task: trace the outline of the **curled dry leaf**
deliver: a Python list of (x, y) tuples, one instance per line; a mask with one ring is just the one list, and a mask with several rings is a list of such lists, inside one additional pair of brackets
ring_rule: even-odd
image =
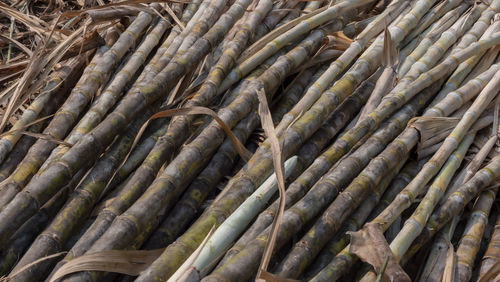
[(126, 250), (109, 250), (81, 256), (71, 260), (54, 273), (49, 282), (55, 281), (69, 274), (81, 271), (102, 271), (118, 273), (130, 275), (138, 275), (150, 265), (163, 251), (163, 249), (156, 250), (148, 251)]
[(363, 261), (368, 263), (373, 266), (376, 272), (379, 274), (388, 255), (389, 258), (386, 269), (384, 273), (382, 281), (411, 281), (411, 280), (398, 263), (391, 250), (383, 234), (383, 231), (381, 227), (378, 223), (368, 223), (360, 230), (356, 232), (349, 232), (351, 239), (350, 252), (355, 254)]

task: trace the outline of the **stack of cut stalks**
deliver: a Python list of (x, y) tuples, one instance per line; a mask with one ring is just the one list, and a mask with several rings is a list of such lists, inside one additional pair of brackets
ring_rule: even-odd
[(500, 281), (500, 155), (499, 125), (500, 95), (500, 0), (334, 0), (326, 1), (292, 0), (44, 1), (10, 0), (0, 2), (0, 267), (1, 281), (198, 281)]

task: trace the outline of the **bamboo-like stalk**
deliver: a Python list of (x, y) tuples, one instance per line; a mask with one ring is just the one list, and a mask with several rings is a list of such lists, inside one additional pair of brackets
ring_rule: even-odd
[[(63, 83), (64, 87), (56, 87), (57, 92), (55, 93), (49, 92), (45, 94), (40, 94), (39, 98), (35, 99), (32, 104), (36, 109), (36, 105), (44, 105), (38, 115), (39, 116), (47, 116), (55, 112), (61, 105), (67, 97), (69, 91), (69, 87), (73, 87), (82, 71), (85, 60), (85, 56), (81, 56), (63, 66), (61, 71), (68, 72), (68, 74)], [(22, 136), (16, 144), (8, 156), (2, 164), (0, 168), (0, 182), (8, 178), (24, 158), (31, 147), (36, 141), (36, 138), (27, 136)], [(27, 131), (38, 133), (42, 131), (46, 125), (46, 122), (40, 122), (29, 127)], [(31, 111), (29, 107), (25, 112), (28, 115), (23, 122), (32, 121)], [(98, 49), (99, 53), (95, 54), (95, 56), (100, 56), (104, 49), (110, 49), (108, 47)], [(47, 101), (43, 101), (45, 96), (50, 96), (50, 103)], [(6, 139), (10, 139), (7, 135)], [(0, 210), (4, 207), (0, 206)], [(23, 119), (24, 113), (21, 119)]]
[[(277, 190), (277, 185), (276, 174), (272, 174), (264, 183), (233, 212), (217, 229), (200, 252), (193, 263), (193, 267), (200, 272), (201, 277), (205, 276), (210, 265), (228, 249), (233, 242), (244, 230), (251, 221), (264, 207), (267, 202)], [(284, 163), (284, 169), (285, 178), (289, 176), (297, 160), (297, 157), (292, 157)]]
[(0, 261), (0, 271), (1, 275), (6, 275), (15, 265), (29, 247), (38, 234), (47, 226), (63, 205), (71, 192), (83, 177), (86, 171), (86, 170), (79, 171), (68, 185), (62, 189), (50, 200), (32, 217), (18, 230), (2, 250), (2, 258)]
[(224, 91), (247, 74), (266, 59), (290, 42), (299, 38), (303, 35), (315, 28), (329, 21), (350, 10), (372, 1), (373, 0), (347, 0), (333, 6), (312, 17), (302, 21), (291, 29), (281, 34), (263, 47), (256, 53), (240, 64), (229, 73), (222, 83), (219, 92)]
[(492, 193), (485, 193), (480, 196), (475, 203), (465, 229), (465, 231), (459, 244), (456, 252), (457, 256), (458, 281), (469, 281), (471, 278), (475, 259), (480, 247), (481, 240), (486, 226), (488, 223), (488, 217), (499, 187), (492, 189)]
[(95, 128), (70, 149), (61, 159), (46, 169), (37, 179), (37, 183), (31, 183), (4, 208), (0, 214), (0, 243), (4, 242), (20, 225), (23, 221), (34, 213), (40, 205), (46, 202), (59, 188), (69, 181), (71, 174), (86, 163), (96, 157), (96, 153), (102, 152), (113, 140), (116, 135), (125, 128), (129, 121), (148, 105), (157, 100), (166, 90), (174, 87), (174, 82), (182, 76), (190, 66), (198, 62), (201, 57), (208, 53), (213, 43), (220, 41), (223, 35), (239, 15), (245, 10), (236, 2), (233, 9), (229, 9), (225, 17), (221, 17), (221, 20), (202, 37), (184, 54), (180, 58), (176, 59), (163, 69), (151, 83), (128, 92), (119, 105)]
[[(404, 190), (409, 191), (415, 191), (414, 196), (409, 200), (398, 197), (378, 218), (384, 219), (382, 223), (384, 231), (399, 214), (392, 209), (393, 204), (401, 207), (400, 201), (405, 201), (407, 206), (411, 203), (416, 195), (420, 194), (425, 185), (429, 179), (436, 174), (452, 151), (458, 146), (457, 141), (461, 141), (464, 135), (464, 131), (466, 132), (497, 93), (496, 87), (500, 87), (500, 83), (494, 77), (482, 92), (481, 97), (476, 100), (457, 126), (456, 128), (445, 141), (445, 143)], [(289, 257), (293, 259), (303, 259), (304, 255), (299, 255), (295, 253), (306, 252), (315, 255), (318, 247), (321, 248), (324, 244), (327, 236), (339, 228), (339, 223), (358, 205), (363, 195), (363, 190), (358, 188), (352, 192), (358, 194), (350, 194), (343, 198), (339, 196), (325, 213), (324, 220), (316, 224), (314, 228), (303, 238), (305, 240), (292, 251)], [(296, 277), (297, 273), (291, 271), (297, 271), (298, 261), (296, 260), (287, 265), (287, 270), (280, 273), (290, 277)], [(364, 122), (370, 120), (374, 113), (372, 113)], [(360, 179), (360, 184), (364, 184), (361, 180), (362, 174), (356, 179)], [(352, 130), (357, 133), (356, 130), (359, 130), (356, 125)], [(392, 154), (388, 153), (387, 159), (391, 159)], [(409, 88), (417, 82), (418, 84), (418, 78), (415, 82), (410, 84)], [(384, 108), (383, 102), (379, 108)], [(355, 187), (354, 182), (349, 186)], [(385, 220), (388, 216), (392, 220)], [(439, 66), (430, 71), (439, 69)], [(363, 121), (358, 126), (362, 127)], [(407, 133), (410, 137), (414, 134)], [(328, 215), (335, 215), (334, 218)], [(494, 75), (500, 77), (500, 74)], [(341, 139), (346, 137), (347, 133)], [(373, 115), (378, 118), (377, 114)], [(301, 264), (305, 264), (302, 260)]]
[(463, 1), (452, 0), (448, 0), (440, 3), (427, 13), (421, 20), (418, 26), (408, 34), (408, 35), (402, 42), (402, 46), (406, 46), (409, 42), (413, 40), (419, 36), (430, 26), (434, 24), (444, 18), (444, 21), (447, 21), (451, 15), (449, 12), (458, 6)]
[[(76, 81), (75, 78), (80, 76), (84, 61), (84, 56), (79, 56), (69, 60), (58, 70), (51, 74), (49, 81), (46, 83), (45, 87), (41, 89), (40, 93), (37, 97), (23, 113), (12, 127), (11, 130), (17, 130), (22, 128), (39, 117), (42, 110), (46, 107), (50, 107), (52, 101), (57, 97), (63, 95), (68, 89), (68, 88), (73, 86)], [(0, 139), (0, 165), (6, 159), (9, 153), (14, 147), (23, 134), (19, 132), (5, 136)], [(98, 52), (102, 52), (108, 48), (108, 46), (102, 46)], [(52, 114), (52, 112), (49, 112), (45, 115)], [(55, 111), (56, 107), (52, 110)]]
[[(354, 59), (360, 54), (372, 38), (376, 37), (383, 29), (383, 23), (391, 22), (407, 6), (396, 1), (395, 4), (390, 6), (387, 10), (370, 23), (348, 48), (348, 49), (343, 52), (341, 56), (331, 63), (329, 67), (319, 79), (312, 85), (308, 89), (304, 97), (290, 112), (285, 115), (276, 130), (280, 134), (297, 118), (299, 114), (309, 109), (320, 97), (327, 88), (342, 71), (349, 66)], [(367, 50), (356, 62), (352, 69), (355, 69), (355, 65), (361, 65), (366, 60), (371, 66), (371, 54)], [(355, 81), (359, 83), (362, 81)]]
[[(489, 27), (488, 26), (495, 13), (493, 9), (500, 9), (500, 1), (493, 1), (491, 4), (492, 9), (488, 8), (482, 12), (481, 16), (478, 20), (466, 34), (462, 38), (452, 52), (456, 52), (466, 47), (470, 43), (473, 36), (477, 36), (476, 38), (484, 39), (490, 36), (493, 32), (497, 32), (499, 27), (498, 20)], [(457, 89), (466, 78), (473, 68), (478, 62), (484, 53), (484, 51), (460, 64), (455, 71), (450, 77), (443, 88), (439, 91), (438, 98), (445, 97), (448, 93)], [(472, 76), (476, 77), (477, 75)]]
[(500, 246), (499, 241), (500, 243), (500, 216), (497, 216), (497, 219), (494, 225), (494, 230), (492, 234), (489, 242), (488, 247), (481, 261), (481, 264), (479, 274), (480, 277), (487, 273), (493, 266), (499, 262), (498, 254)]
[(468, 133), (455, 151), (448, 159), (439, 173), (429, 188), (426, 194), (415, 211), (405, 223), (403, 227), (394, 240), (390, 243), (391, 249), (395, 256), (395, 258), (399, 260), (406, 251), (411, 243), (418, 235), (422, 230), (434, 208), (441, 199), (452, 178), (464, 157), (475, 136), (475, 133)]
[[(432, 67), (437, 64), (440, 59), (445, 53), (473, 24), (480, 16), (482, 10), (486, 9), (486, 5), (481, 4), (474, 8), (468, 13), (463, 14), (460, 19), (453, 23), (451, 27), (443, 32), (440, 29), (437, 34), (433, 31), (431, 31), (418, 47), (410, 55), (401, 66), (399, 75), (404, 75), (398, 82), (398, 84), (393, 91), (398, 91), (402, 89), (415, 79), (421, 74), (427, 71)], [(421, 58), (415, 55), (419, 49), (423, 51)], [(458, 7), (466, 10), (466, 6), (462, 5)], [(463, 11), (457, 9), (457, 14), (461, 14)], [(433, 42), (435, 38), (440, 35), (439, 39)], [(433, 43), (431, 44), (421, 44), (425, 42)], [(426, 38), (430, 40), (425, 41)]]
[[(46, 229), (40, 234), (17, 264), (15, 269), (19, 269), (45, 256), (53, 254), (62, 251), (64, 245), (74, 231), (90, 213), (112, 175), (115, 170), (127, 154), (134, 140), (136, 134), (144, 123), (153, 113), (154, 109), (150, 108), (131, 124), (125, 134), (121, 136), (95, 165), (77, 188), (64, 208), (61, 209)], [(35, 281), (47, 275), (50, 268), (48, 262), (33, 266), (26, 272), (14, 278), (20, 281)]]
[[(95, 101), (66, 138), (65, 141), (71, 144), (75, 144), (84, 135), (91, 131), (104, 117), (120, 98), (126, 86), (133, 78), (136, 73), (145, 62), (149, 54), (158, 43), (170, 24), (169, 22), (160, 19), (152, 29), (146, 34), (144, 39), (138, 47), (114, 76)], [(48, 167), (50, 163), (56, 161), (70, 149), (66, 146), (61, 145), (54, 149), (48, 159)]]
[[(294, 182), (290, 184), (286, 192), (286, 208), (290, 207), (303, 197), (320, 177), (328, 171), (332, 165), (328, 158), (329, 154), (328, 148), (324, 153), (317, 157), (330, 140), (348, 123), (359, 110), (374, 88), (376, 82), (380, 75), (381, 69), (361, 84), (351, 96), (344, 101), (324, 124), (302, 147), (298, 153), (297, 172), (302, 172), (304, 168), (308, 167)], [(277, 200), (272, 205), (259, 215), (255, 222), (226, 254), (221, 263), (223, 264), (242, 250), (247, 243), (256, 237), (271, 224), (273, 220), (279, 205)]]
[[(425, 112), (422, 116), (448, 116), (453, 112), (475, 96), (484, 87), (485, 83), (480, 79), (484, 78), (488, 82), (496, 71), (488, 72), (495, 69), (493, 65), (490, 69), (481, 75), (483, 77), (470, 81), (456, 91), (450, 93), (443, 99), (433, 107)], [(408, 186), (394, 199), (373, 221), (379, 222), (383, 224), (383, 230), (386, 230), (399, 215), (411, 204), (418, 194), (415, 191), (409, 190)], [(334, 258), (334, 259), (328, 266), (312, 279), (312, 281), (333, 281), (337, 279), (353, 264), (356, 259), (355, 255), (349, 253), (349, 245)], [(413, 135), (413, 138), (418, 138), (419, 135), (416, 129), (409, 127), (401, 134)]]
[[(148, 229), (152, 223), (152, 219), (161, 210), (169, 210), (178, 196), (185, 188), (189, 181), (193, 178), (223, 141), (223, 132), (218, 124), (214, 120), (189, 145), (183, 147), (178, 155), (166, 168), (163, 173), (151, 184), (146, 193), (129, 208), (125, 213), (118, 217), (102, 237), (92, 247), (88, 252), (93, 252), (106, 249), (124, 248), (143, 230)], [(264, 84), (267, 93), (272, 94), (272, 89), (279, 85), (289, 72), (304, 61), (315, 52), (328, 29), (321, 29), (312, 33), (300, 44), (287, 54), (281, 57), (257, 79), (251, 82), (249, 86), (240, 93), (230, 105), (220, 110), (218, 114), (228, 127), (233, 127), (241, 117), (247, 115), (251, 109), (258, 105), (254, 90)], [(149, 275), (164, 277), (171, 276), (173, 269), (156, 266), (156, 262), (161, 261), (162, 256), (154, 263), (138, 279), (148, 279)], [(133, 230), (128, 228), (131, 218), (138, 228)], [(126, 236), (117, 236), (118, 232)], [(143, 209), (145, 202), (148, 209)], [(206, 141), (210, 140), (210, 147)], [(181, 260), (174, 263), (182, 263)]]
[[(349, 243), (349, 239), (348, 231), (357, 231), (362, 226), (385, 193), (387, 188), (394, 189), (394, 182), (400, 182), (403, 173), (397, 174), (406, 162), (402, 162), (379, 184), (380, 188), (372, 192), (363, 203), (357, 209), (342, 226), (340, 230), (327, 244), (318, 255), (315, 260), (310, 266), (303, 276), (311, 278), (332, 260), (334, 256), (344, 248)], [(417, 163), (409, 161), (411, 163)], [(409, 165), (405, 165), (406, 168)]]
[[(354, 178), (353, 184), (360, 177), (355, 176), (368, 164), (365, 171), (376, 162), (370, 160), (383, 150), (385, 146), (403, 130), (402, 125), (406, 124), (418, 111), (432, 95), (432, 91), (424, 91), (423, 97), (414, 100), (403, 108), (388, 121), (387, 125), (379, 130), (353, 153), (348, 157), (340, 161), (338, 165), (313, 186), (311, 190), (299, 201), (293, 206), (286, 210), (281, 222), (276, 247), (281, 246), (327, 205), (331, 202), (340, 191), (344, 187)], [(251, 273), (243, 273), (237, 270), (239, 265), (253, 266), (263, 252), (269, 228), (246, 245), (244, 250), (235, 256), (225, 264), (216, 269), (211, 275), (205, 278), (209, 281), (218, 279), (241, 280)], [(389, 159), (392, 166), (388, 168), (389, 172), (406, 157), (405, 148), (396, 150), (401, 153)], [(296, 268), (297, 276), (308, 265), (315, 255), (297, 257), (301, 262)], [(330, 230), (330, 235), (338, 230)], [(402, 142), (396, 143), (399, 148)], [(375, 158), (380, 162), (383, 158)], [(369, 181), (373, 186), (376, 182)], [(318, 243), (318, 248), (324, 246)], [(395, 149), (390, 147), (389, 152)], [(339, 217), (342, 212), (337, 212)], [(379, 175), (379, 181), (383, 175)], [(311, 253), (320, 249), (314, 249)]]
[[(165, 247), (172, 242), (181, 234), (199, 211), (201, 204), (222, 178), (224, 176), (224, 172), (229, 171), (237, 155), (235, 150), (229, 140), (226, 140), (207, 166), (191, 184), (182, 197), (163, 222), (156, 230), (143, 248), (152, 249)], [(285, 112), (290, 109), (303, 93), (304, 89), (312, 74), (312, 69), (308, 69), (299, 77), (285, 93), (281, 100), (277, 106), (277, 110), (272, 112), (275, 119), (280, 119)], [(245, 126), (240, 128), (238, 125), (232, 130), (241, 141), (246, 140), (255, 126)]]
[[(391, 243), (390, 247), (395, 257), (398, 262), (408, 249), (413, 240), (420, 234), (431, 214), (434, 208), (440, 200), (449, 184), (455, 172), (458, 168), (465, 155), (475, 136), (475, 132), (466, 135), (458, 147), (450, 156), (430, 186), (422, 200), (412, 215), (405, 222), (403, 227)], [(361, 280), (364, 281), (370, 281), (376, 278), (376, 274), (370, 270)]]
[[(455, 216), (462, 211), (465, 205), (478, 195), (483, 190), (500, 174), (500, 157), (497, 156), (490, 161), (484, 168), (480, 170), (467, 182), (458, 189), (433, 213), (421, 234), (417, 237), (412, 245), (408, 250), (403, 260), (407, 260), (413, 256), (420, 248), (425, 243), (431, 239), (433, 235)], [(489, 197), (494, 197), (494, 191), (492, 189), (482, 192), (482, 195), (491, 194)]]
[[(136, 40), (139, 35), (147, 26), (151, 22), (152, 18), (150, 14), (143, 12), (133, 22), (110, 49), (95, 61), (90, 62), (91, 67), (85, 71), (72, 91), (69, 97), (58, 111), (44, 131), (44, 134), (47, 134), (57, 139), (63, 139), (76, 121), (76, 119), (85, 108), (107, 76)], [(55, 143), (45, 140), (37, 140), (37, 142), (31, 147), (26, 156), (13, 173), (2, 185), (3, 187), (0, 202), (5, 207), (16, 195), (31, 179), (49, 155), (52, 150), (57, 146)]]
[[(183, 236), (179, 237), (177, 241), (168, 247), (162, 258), (168, 266), (163, 269), (176, 269), (197, 247), (213, 225), (232, 211), (255, 189), (255, 185), (259, 185), (266, 176), (272, 165), (268, 144), (264, 143), (256, 152), (245, 168), (233, 178), (226, 188), (226, 194), (200, 217)], [(333, 96), (325, 95), (324, 99), (319, 99), (313, 112), (307, 113), (301, 118), (302, 122), (291, 127), (286, 144), (284, 155), (288, 156), (297, 151), (301, 144), (317, 129), (340, 102), (353, 91), (356, 86), (350, 86), (360, 82), (369, 75), (370, 69), (367, 74), (354, 70), (340, 82), (335, 83), (340, 94), (338, 100)], [(418, 20), (414, 15), (422, 15), (429, 8), (429, 4), (434, 4), (421, 0), (414, 5), (415, 13), (403, 20), (394, 32), (399, 42), (403, 36), (407, 32), (417, 24)], [(381, 50), (372, 48), (370, 60), (365, 60), (374, 70), (376, 62), (372, 62), (380, 54)], [(355, 78), (361, 80), (357, 83), (350, 78), (352, 74), (356, 74)], [(364, 71), (366, 66), (362, 66)]]

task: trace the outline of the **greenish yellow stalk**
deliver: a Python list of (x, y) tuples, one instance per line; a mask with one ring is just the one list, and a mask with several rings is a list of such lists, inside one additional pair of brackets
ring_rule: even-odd
[[(398, 262), (406, 252), (415, 238), (421, 233), (431, 214), (435, 207), (441, 199), (445, 192), (452, 178), (464, 157), (469, 147), (472, 143), (476, 133), (469, 133), (464, 138), (456, 150), (450, 156), (428, 189), (424, 197), (409, 219), (406, 220), (403, 227), (391, 243), (390, 248)], [(372, 271), (370, 271), (360, 280), (365, 281), (370, 281), (376, 278), (376, 274)]]
[[(462, 3), (459, 7), (449, 12), (450, 16), (448, 17), (444, 17), (435, 24), (432, 28), (420, 41), (418, 45), (405, 59), (401, 65), (399, 72), (400, 77), (406, 76), (411, 69), (415, 68), (414, 63), (421, 62), (416, 67), (424, 68), (426, 63), (432, 63), (426, 67), (432, 66), (439, 61), (432, 58), (440, 58), (453, 43), (473, 24), (474, 18), (469, 17), (469, 13), (465, 14), (463, 12), (470, 6), (466, 3)], [(477, 18), (480, 14), (480, 10), (477, 7), (474, 11), (473, 16)], [(421, 58), (427, 55), (429, 58)], [(482, 5), (484, 10), (486, 5)], [(416, 75), (413, 75), (413, 79), (415, 79)], [(460, 16), (462, 18), (458, 20)]]
[[(365, 142), (354, 153), (339, 162), (338, 166), (322, 177), (304, 197), (286, 211), (280, 224), (276, 246), (280, 248), (284, 244), (309, 221), (334, 199), (337, 194), (355, 177), (354, 183), (361, 179), (355, 176), (368, 164), (365, 171), (376, 163), (381, 164), (382, 157), (369, 161), (374, 157), (394, 138), (403, 130), (403, 126), (412, 118), (431, 96), (432, 91), (424, 91), (423, 95), (402, 108), (388, 123)], [(269, 226), (265, 231), (247, 244), (244, 249), (225, 264), (216, 269), (211, 275), (207, 277), (207, 281), (213, 281), (219, 279), (240, 281), (246, 279), (251, 272), (242, 272), (237, 270), (240, 265), (253, 266), (262, 254), (269, 230)], [(313, 256), (300, 256), (296, 262), (293, 276), (295, 277), (307, 266), (324, 244), (319, 243), (315, 246), (306, 246)], [(396, 150), (400, 153), (389, 159), (391, 164), (388, 168), (388, 172), (397, 166), (407, 155), (404, 148), (390, 148), (383, 152)], [(336, 230), (327, 231), (330, 235), (339, 229), (338, 225)], [(369, 181), (365, 183), (373, 186), (376, 182)], [(315, 230), (320, 233), (324, 235), (323, 230)], [(379, 180), (385, 174), (379, 174)], [(346, 211), (345, 215), (349, 215), (351, 211)], [(403, 147), (399, 142), (396, 147)], [(350, 210), (355, 205), (346, 208)], [(339, 217), (344, 215), (339, 211)], [(288, 258), (293, 258), (291, 254)], [(412, 143), (416, 144), (416, 140)]]
[[(484, 168), (479, 171), (467, 182), (458, 189), (433, 213), (423, 231), (414, 242), (403, 259), (406, 261), (410, 258), (420, 249), (422, 245), (430, 240), (444, 225), (461, 212), (467, 203), (468, 203), (476, 197), (492, 183), (500, 174), (500, 157), (497, 156), (490, 161)], [(495, 197), (495, 193), (494, 189), (490, 189), (481, 193), (486, 194), (490, 193), (493, 198)]]
[(409, 246), (422, 230), (435, 207), (441, 199), (444, 194), (447, 187), (456, 171), (459, 167), (468, 149), (475, 137), (475, 133), (471, 133), (464, 137), (464, 138), (460, 145), (449, 158), (429, 188), (426, 194), (410, 218), (406, 220), (405, 224), (394, 240), (390, 244), (391, 249), (398, 261), (406, 251)]
[(500, 257), (500, 215), (498, 215), (494, 226), (494, 230), (491, 236), (489, 244), (487, 249), (481, 261), (481, 263), (479, 275), (480, 277), (487, 273), (494, 265), (499, 263)]
[[(12, 127), (11, 130), (17, 130), (23, 128), (28, 124), (40, 116), (41, 111), (46, 107), (57, 97), (65, 94), (64, 92), (76, 82), (75, 78), (80, 75), (84, 60), (84, 56), (80, 56), (73, 59), (71, 59), (59, 69), (51, 74), (49, 81), (46, 83), (45, 87), (40, 90), (40, 93), (37, 97), (22, 114)], [(18, 140), (23, 136), (19, 131), (18, 133), (10, 134), (5, 136), (0, 139), (0, 165), (6, 159), (9, 153), (14, 147)], [(102, 52), (110, 47), (104, 46), (99, 49)], [(46, 113), (51, 115), (51, 112)]]
[[(490, 22), (493, 18), (495, 13), (493, 9), (500, 9), (500, 1), (496, 0), (491, 3), (490, 7), (483, 11), (480, 18), (478, 20), (466, 34), (462, 37), (457, 46), (453, 49), (452, 54), (461, 50), (471, 43), (475, 41), (479, 38), (482, 40), (488, 38), (493, 33), (498, 31), (499, 25), (498, 21), (490, 26)], [(443, 88), (439, 91), (438, 98), (444, 97), (450, 92), (458, 88), (465, 79), (483, 55), (484, 51), (468, 59), (459, 65), (455, 71), (450, 77)], [(475, 75), (470, 78), (476, 77), (478, 75)]]
[(465, 229), (464, 233), (456, 251), (458, 263), (457, 262), (458, 276), (458, 281), (465, 282), (469, 281), (471, 278), (476, 256), (479, 250), (485, 228), (488, 223), (488, 217), (497, 193), (498, 187), (482, 194), (475, 203)]
[(254, 69), (266, 59), (283, 47), (294, 40), (295, 40), (319, 26), (338, 17), (342, 14), (350, 10), (372, 1), (374, 0), (347, 0), (331, 7), (320, 13), (301, 22), (288, 31), (283, 33), (267, 44), (256, 53), (240, 64), (229, 73), (222, 83), (219, 92), (222, 92), (226, 90), (232, 85)]
[[(308, 88), (304, 98), (296, 104), (292, 110), (284, 116), (282, 120), (276, 129), (279, 136), (295, 120), (296, 120), (299, 114), (310, 109), (312, 105), (316, 102), (327, 88), (341, 72), (345, 70), (351, 63), (365, 48), (371, 39), (375, 37), (382, 31), (384, 27), (383, 23), (390, 22), (406, 8), (406, 4), (395, 1), (395, 4), (390, 6), (387, 10), (370, 23), (348, 48), (344, 51), (340, 57), (335, 60), (318, 80)], [(356, 69), (355, 66), (360, 65), (366, 60), (369, 65), (373, 65), (370, 59), (373, 54), (367, 51), (358, 59), (352, 69)], [(369, 50), (375, 46), (375, 41)], [(381, 42), (378, 38), (377, 44)], [(359, 83), (362, 81), (355, 81)]]
[[(55, 115), (43, 132), (57, 139), (63, 139), (76, 122), (78, 117), (93, 97), (100, 86), (119, 61), (134, 43), (141, 32), (148, 26), (152, 19), (150, 14), (143, 12), (133, 22), (110, 49), (95, 61), (93, 60), (84, 72), (68, 98)], [(25, 157), (8, 179), (2, 185), (2, 193), (0, 199), (1, 206), (7, 205), (25, 186), (47, 158), (52, 150), (58, 145), (48, 140), (39, 139), (30, 149)]]
[(303, 276), (311, 278), (332, 260), (334, 256), (342, 250), (349, 242), (349, 235), (345, 232), (352, 231), (357, 231), (364, 223), (375, 207), (376, 207), (383, 195), (385, 195), (386, 187), (390, 189), (395, 187), (392, 183), (398, 179), (392, 179), (396, 177), (401, 178), (402, 174), (398, 174), (401, 168), (407, 161), (402, 161), (388, 176), (384, 178), (382, 182), (379, 184), (380, 188), (373, 191), (371, 193), (367, 198), (346, 221), (342, 226), (342, 228), (336, 234), (327, 244), (318, 255), (315, 260), (310, 266), (308, 270)]
[[(427, 13), (421, 20), (418, 26), (413, 30), (411, 32), (402, 42), (402, 46), (406, 46), (409, 42), (417, 38), (425, 31), (428, 27), (437, 23), (447, 21), (449, 16), (451, 16), (449, 12), (463, 2), (459, 0), (447, 0), (440, 3)], [(444, 21), (440, 20), (444, 18)]]
[[(133, 78), (136, 73), (145, 62), (149, 54), (158, 43), (165, 32), (170, 25), (170, 23), (163, 20), (159, 20), (151, 31), (145, 37), (142, 42), (119, 71), (113, 77), (105, 88), (71, 132), (65, 139), (66, 143), (74, 144), (95, 127), (104, 117), (108, 112), (119, 100), (126, 86)], [(47, 161), (50, 163), (57, 160), (70, 149), (66, 146), (61, 145), (53, 150)]]
[[(150, 108), (130, 125), (126, 133), (120, 137), (104, 155), (97, 162), (72, 195), (70, 199), (48, 226), (36, 239), (17, 264), (15, 269), (19, 269), (43, 257), (62, 251), (66, 242), (78, 227), (83, 223), (85, 219), (90, 213), (97, 202), (113, 173), (126, 155), (131, 147), (135, 137), (140, 128), (144, 123), (156, 110)], [(29, 271), (23, 273), (12, 280), (16, 281), (37, 281), (41, 277), (45, 277), (50, 269), (46, 263), (32, 266)]]
[[(175, 200), (186, 187), (190, 180), (196, 175), (222, 142), (224, 138), (224, 134), (219, 125), (214, 120), (190, 143), (182, 148), (181, 152), (177, 156), (165, 169), (163, 173), (153, 182), (145, 193), (124, 213), (115, 219), (110, 227), (88, 252), (94, 252), (107, 249), (119, 249), (127, 247), (131, 242), (142, 230), (146, 230), (160, 211), (164, 210), (168, 211), (173, 205)], [(308, 58), (317, 50), (327, 30), (316, 30), (290, 52), (278, 58), (276, 62), (239, 94), (230, 105), (218, 111), (219, 116), (227, 126), (232, 127), (243, 117), (256, 107), (257, 101), (255, 94), (255, 89), (264, 86), (267, 94), (272, 95), (272, 89), (279, 85), (291, 70), (297, 67)], [(139, 281), (143, 279), (149, 281), (152, 277), (168, 278), (176, 269), (162, 265), (162, 256), (138, 277)], [(79, 279), (75, 277), (89, 277), (87, 272), (79, 275), (71, 276), (67, 279)], [(128, 228), (132, 222), (137, 227)], [(183, 261), (176, 261), (180, 265)]]

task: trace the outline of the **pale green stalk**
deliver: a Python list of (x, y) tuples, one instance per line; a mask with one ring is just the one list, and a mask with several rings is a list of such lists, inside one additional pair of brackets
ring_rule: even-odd
[(301, 22), (288, 31), (283, 33), (267, 44), (256, 53), (240, 64), (229, 73), (222, 83), (219, 92), (222, 92), (226, 90), (232, 85), (243, 77), (269, 57), (289, 43), (299, 38), (313, 29), (329, 21), (350, 10), (372, 1), (374, 0), (347, 0), (329, 8), (322, 12)]
[(458, 281), (463, 282), (468, 282), (471, 278), (476, 256), (479, 251), (481, 242), (485, 228), (488, 223), (488, 217), (493, 204), (495, 200), (498, 189), (498, 186), (487, 193), (483, 193), (477, 200), (474, 205), (460, 242), (456, 251), (457, 259)]
[[(277, 190), (277, 183), (276, 174), (274, 173), (249, 197), (220, 225), (207, 242), (196, 258), (193, 264), (194, 268), (201, 273), (201, 277), (205, 276), (207, 272), (207, 268), (229, 248), (237, 237), (245, 230), (247, 226), (253, 219), (265, 206)], [(285, 173), (285, 179), (289, 176), (293, 169), (297, 161), (297, 157), (292, 157), (284, 163)]]

